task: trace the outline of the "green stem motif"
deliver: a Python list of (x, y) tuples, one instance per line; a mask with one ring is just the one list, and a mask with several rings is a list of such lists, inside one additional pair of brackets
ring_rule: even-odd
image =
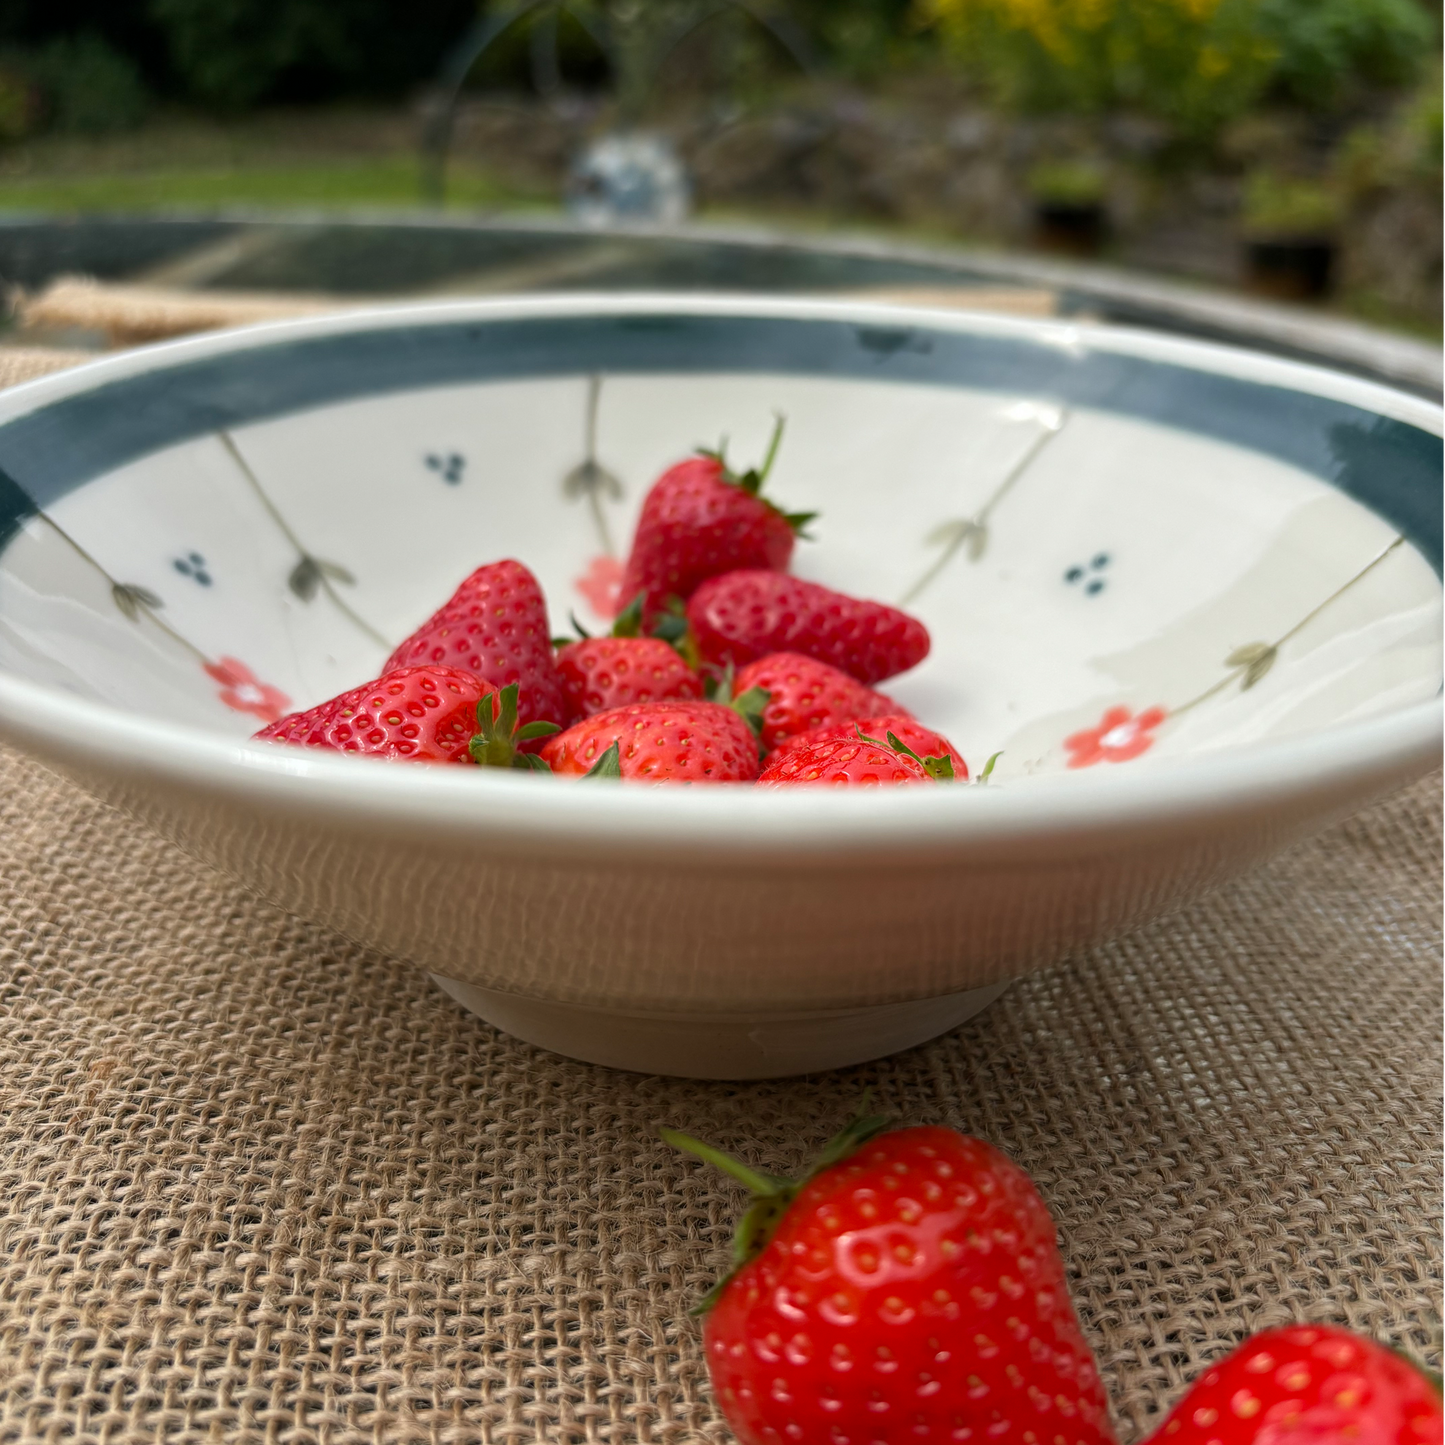
[(584, 460), (569, 472), (563, 480), (563, 494), (570, 499), (587, 498), (603, 551), (611, 558), (617, 555), (602, 505), (603, 495), (615, 501), (622, 499), (623, 491), (619, 478), (596, 461), (598, 411), (603, 381), (602, 375), (594, 374), (589, 377), (584, 427)]
[(1270, 672), (1278, 658), (1280, 648), (1295, 637), (1312, 621), (1377, 567), (1404, 543), (1404, 536), (1398, 536), (1373, 559), (1312, 609), (1292, 627), (1271, 643), (1257, 642), (1245, 644), (1233, 650), (1224, 660), (1225, 667), (1229, 669), (1225, 677), (1186, 703), (1169, 711), (1170, 719), (1179, 717), (1227, 689), (1236, 681), (1241, 681), (1241, 691), (1248, 691)]
[(143, 616), (206, 667), (211, 663), (210, 658), (159, 615), (159, 610), (164, 604), (157, 595), (141, 585), (119, 582), (91, 553), (44, 511), (37, 510), (36, 515), (85, 562), (99, 574), (109, 586), (111, 597), (118, 610), (132, 623), (138, 623)]
[(320, 591), (324, 592), (338, 610), (380, 647), (390, 652), (392, 644), (355, 611), (336, 590), (337, 581), (349, 586), (356, 584), (352, 574), (338, 564), (316, 557), (306, 549), (262, 486), (258, 478), (228, 431), (220, 430), (216, 434), (266, 511), (298, 555), (298, 560), (288, 577), (288, 587), (301, 601), (308, 602)]
[(1039, 430), (1029, 445), (978, 510), (969, 517), (945, 522), (932, 531), (927, 539), (930, 544), (943, 544), (943, 551), (904, 594), (900, 600), (902, 606), (911, 603), (941, 574), (958, 551), (966, 545), (969, 561), (979, 561), (985, 553), (989, 539), (988, 520), (995, 508), (1016, 485), (1048, 443), (1060, 433), (1070, 417), (1062, 410), (1051, 415), (1034, 413)]

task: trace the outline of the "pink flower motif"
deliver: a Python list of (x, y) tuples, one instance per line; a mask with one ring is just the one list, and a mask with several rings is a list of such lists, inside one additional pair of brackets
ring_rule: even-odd
[(1166, 719), (1167, 713), (1162, 707), (1152, 707), (1134, 716), (1127, 707), (1118, 706), (1107, 710), (1098, 726), (1075, 733), (1064, 740), (1064, 746), (1070, 754), (1068, 768), (1075, 769), (1091, 766), (1103, 761), (1116, 763), (1130, 760), (1139, 756), (1150, 748), (1154, 740), (1151, 733)]
[(624, 571), (622, 563), (613, 557), (599, 556), (592, 559), (585, 574), (574, 583), (576, 589), (586, 600), (595, 613), (601, 617), (614, 617), (620, 609), (619, 597)]
[(231, 657), (222, 657), (218, 663), (206, 663), (203, 668), (209, 676), (222, 685), (219, 695), (221, 701), (236, 711), (251, 714), (266, 723), (274, 722), (286, 714), (292, 704), (290, 698), (280, 690), (260, 682), (246, 665)]

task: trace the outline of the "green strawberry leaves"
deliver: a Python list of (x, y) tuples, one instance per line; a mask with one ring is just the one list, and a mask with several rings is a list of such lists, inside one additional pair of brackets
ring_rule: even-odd
[(701, 666), (701, 656), (687, 618), (685, 605), (679, 597), (669, 597), (665, 610), (654, 622), (650, 635), (667, 643), (677, 651), (687, 665), (697, 672)]
[(518, 727), (518, 683), (503, 687), (498, 694), (488, 693), (478, 702), (477, 711), (479, 727), (467, 746), (471, 760), (479, 766), (550, 772), (550, 768), (541, 757), (519, 752), (519, 744), (554, 734), (562, 730), (555, 723), (538, 720)]
[(759, 686), (752, 687), (739, 695), (734, 695), (735, 673), (733, 664), (730, 660), (720, 671), (711, 671), (705, 675), (703, 681), (704, 695), (708, 700), (731, 708), (741, 716), (760, 743), (760, 757), (766, 754), (761, 742), (765, 710), (771, 700), (772, 692)]
[(815, 511), (801, 512), (786, 512), (761, 494), (778, 453), (786, 421), (783, 413), (775, 413), (775, 423), (764, 458), (760, 466), (748, 469), (740, 474), (733, 472), (726, 460), (727, 437), (722, 438), (717, 449), (697, 448), (697, 454), (708, 457), (718, 462), (722, 470), (722, 479), (758, 500), (786, 521), (795, 534), (805, 540), (815, 540), (803, 529), (820, 514)]
[(860, 740), (910, 758), (919, 764), (929, 776), (938, 782), (951, 782), (957, 780), (951, 757), (946, 755), (922, 757), (895, 735), (891, 730), (886, 733), (886, 743), (862, 733), (861, 728), (855, 724), (855, 732)]
[(755, 735), (760, 738), (762, 732), (764, 712), (771, 699), (771, 692), (760, 686), (756, 686), (733, 698), (727, 705), (741, 716)]
[(584, 779), (592, 778), (620, 780), (622, 777), (619, 744), (615, 739), (593, 766), (583, 775)]
[(643, 636), (643, 613), (646, 596), (646, 592), (639, 592), (616, 617), (611, 630), (611, 636), (618, 638), (637, 638)]
[[(911, 758), (922, 766), (929, 776), (940, 782), (956, 781), (956, 774), (950, 757), (920, 756), (903, 742), (890, 730), (886, 735), (886, 743), (862, 733), (861, 728), (855, 723), (855, 732), (860, 740)], [(987, 784), (1002, 753), (1000, 749), (989, 757), (973, 784), (979, 786)]]

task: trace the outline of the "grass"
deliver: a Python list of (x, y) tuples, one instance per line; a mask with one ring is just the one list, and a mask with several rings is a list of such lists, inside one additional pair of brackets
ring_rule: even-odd
[[(0, 151), (0, 209), (68, 214), (147, 210), (212, 209), (235, 206), (276, 207), (414, 207), (422, 202), (416, 123), (407, 113), (338, 109), (303, 112), (275, 111), (231, 121), (191, 115), (162, 116), (134, 132), (94, 137), (46, 135)], [(553, 199), (532, 183), (462, 158), (448, 168), (449, 205), (462, 208), (532, 205)]]
[[(409, 155), (364, 160), (316, 161), (301, 163), (90, 174), (0, 176), (0, 209), (64, 214), (219, 208), (231, 206), (317, 207), (416, 206), (422, 201), (417, 160)], [(535, 203), (542, 198), (479, 170), (455, 165), (448, 170), (448, 206), (460, 208), (497, 207)]]

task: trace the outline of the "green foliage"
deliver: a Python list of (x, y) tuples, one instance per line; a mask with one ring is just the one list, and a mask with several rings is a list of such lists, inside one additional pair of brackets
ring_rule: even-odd
[(136, 65), (95, 33), (86, 32), (79, 35), (58, 37), (36, 47), (11, 50), (0, 67), (0, 139), (18, 139), (43, 126), (69, 133), (98, 134), (131, 129), (144, 119), (150, 101)]
[[(103, 0), (5, 0), (0, 5), (0, 47), (35, 61), (69, 45), (67, 62), (88, 72), (91, 87), (118, 97), (121, 82), (114, 62), (102, 73), (97, 45), (103, 41), (111, 57), (137, 74), (153, 94), (232, 111), (275, 100), (324, 100), (349, 95), (400, 95), (435, 74), (444, 54), (476, 17), (479, 0), (323, 0)], [(115, 113), (121, 108), (113, 97), (107, 108)]]
[(348, 71), (360, 63), (344, 6), (319, 0), (272, 0), (263, 6), (251, 0), (151, 0), (150, 12), (166, 34), (174, 66), (195, 99), (220, 109), (241, 109), (254, 104), (274, 88), (279, 77), (287, 71), (306, 66)]
[(830, 67), (854, 79), (872, 79), (920, 46), (912, 0), (795, 0), (792, 10)]
[(0, 64), (0, 143), (23, 139), (32, 132), (38, 121), (40, 106), (37, 88), (23, 67), (12, 62)]
[(1244, 227), (1247, 233), (1261, 239), (1271, 238), (1286, 239), (1328, 237), (1338, 228), (1342, 211), (1340, 196), (1332, 187), (1318, 182), (1280, 176), (1266, 169), (1251, 174), (1246, 181), (1243, 212)]
[(1422, 58), (1437, 48), (1435, 27), (1420, 0), (1263, 0), (1260, 6), (1260, 30), (1277, 53), (1271, 76), (1274, 85), (1300, 103), (1317, 106), (1337, 100), (1354, 84), (1396, 84), (1412, 79), (1419, 71)]
[(148, 108), (148, 97), (136, 65), (92, 32), (73, 37), (57, 37), (36, 54), (33, 71), (44, 93), (51, 125), (58, 130), (94, 134), (130, 129), (142, 122)]
[[(832, 71), (864, 82), (945, 54), (1004, 102), (1032, 109), (1083, 112), (1126, 107), (1165, 117), (1187, 132), (1207, 132), (1260, 100), (1281, 97), (1313, 106), (1347, 101), (1362, 87), (1408, 84), (1438, 47), (1439, 7), (1431, 0), (749, 0), (748, 13), (782, 19), (807, 36), (816, 59)], [(37, 83), (55, 123), (73, 129), (105, 129), (131, 123), (144, 103), (145, 89), (218, 109), (241, 110), (269, 101), (405, 94), (435, 75), (444, 55), (476, 17), (485, 0), (186, 0), (7, 0), (0, 8), (0, 44), (28, 61), (24, 69), (7, 64), (0, 80), (0, 136), (20, 134), (35, 122), (25, 99), (26, 84)], [(710, 64), (693, 69), (760, 92), (793, 68), (756, 18), (700, 0), (574, 0), (574, 8), (625, 22), (629, 34), (611, 74), (578, 20), (564, 20), (558, 30), (563, 73), (633, 93), (649, 85), (669, 35), (691, 16), (709, 16), (690, 45), (710, 47)], [(530, 26), (526, 21), (510, 29), (478, 69), (487, 84), (525, 87), (531, 79)], [(31, 64), (45, 69), (44, 81), (31, 81)]]
[(1419, 0), (917, 0), (920, 20), (935, 26), (947, 50), (1002, 102), (1027, 109), (1084, 112), (1123, 108), (1161, 115), (1187, 134), (1207, 134), (1263, 99), (1278, 95), (1312, 106), (1331, 105), (1362, 85), (1396, 84), (1415, 76), (1434, 45), (1435, 24)]
[(920, 0), (925, 18), (935, 22), (949, 51), (1006, 105), (1032, 110), (1090, 112), (1124, 107), (1163, 116), (1187, 132), (1207, 131), (1247, 106), (1265, 86), (1275, 57), (1271, 44), (1256, 25), (1259, 0)]
[(1056, 161), (1040, 163), (1032, 168), (1028, 177), (1029, 191), (1037, 200), (1068, 205), (1085, 205), (1102, 201), (1106, 188), (1106, 178), (1099, 167), (1084, 161)]
[(1410, 168), (1419, 176), (1439, 178), (1442, 168), (1442, 153), (1445, 149), (1445, 95), (1442, 91), (1442, 78), (1438, 65), (1405, 109), (1400, 127)]

